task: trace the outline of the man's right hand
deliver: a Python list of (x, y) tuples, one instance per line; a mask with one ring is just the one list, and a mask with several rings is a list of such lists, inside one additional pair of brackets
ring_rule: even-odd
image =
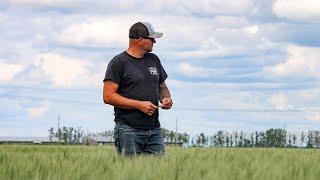
[(139, 110), (146, 114), (150, 116), (153, 115), (153, 114), (158, 107), (154, 105), (154, 104), (149, 101), (141, 101), (140, 103)]

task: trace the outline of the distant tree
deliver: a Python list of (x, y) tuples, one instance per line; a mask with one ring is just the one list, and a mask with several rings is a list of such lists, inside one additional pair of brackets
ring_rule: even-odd
[(219, 130), (214, 136), (214, 143), (216, 146), (220, 146), (220, 147), (224, 145), (225, 141), (225, 138), (222, 130)]
[(291, 147), (292, 147), (292, 135), (293, 134), (289, 133), (288, 138), (288, 146)]
[(189, 143), (189, 140), (190, 136), (185, 132), (184, 131), (182, 141), (185, 143)]
[(259, 146), (262, 147), (267, 147), (267, 140), (266, 133), (264, 132), (259, 132)]
[(210, 147), (211, 147), (215, 144), (213, 142), (214, 138), (215, 137), (211, 136), (210, 135), (209, 140)]
[(233, 134), (230, 134), (230, 147), (233, 147), (233, 140), (234, 142)]
[(170, 131), (169, 135), (170, 141), (170, 143), (173, 143), (175, 135), (173, 131)]
[(229, 146), (230, 139), (227, 133), (226, 135), (226, 147), (230, 147)]
[(83, 137), (84, 139), (85, 134), (81, 127), (77, 127), (77, 129), (75, 133), (75, 140), (77, 144), (82, 143)]
[(168, 142), (168, 138), (169, 140), (168, 135), (168, 130), (164, 128), (161, 129), (162, 133), (163, 137), (164, 137), (164, 141), (167, 142)]
[(302, 147), (303, 143), (304, 145), (306, 135), (303, 130), (301, 134), (301, 138), (300, 141), (301, 139), (300, 147)]
[(297, 147), (296, 143), (297, 137), (296, 133), (295, 135), (294, 133), (292, 137), (293, 141), (293, 145), (296, 147)]
[(251, 133), (250, 140), (251, 138), (251, 142), (250, 145), (251, 143), (251, 147), (255, 147), (254, 138), (254, 133)]
[(255, 131), (255, 146), (259, 147), (260, 143), (259, 145), (259, 135), (257, 131)]
[(55, 137), (54, 129), (52, 126), (49, 130), (49, 139), (51, 143), (53, 141), (53, 137)]
[(251, 141), (249, 139), (245, 138), (244, 139), (244, 143), (243, 141), (244, 147), (250, 147), (251, 145)]
[(68, 132), (68, 143), (73, 143), (73, 136), (74, 138), (73, 134), (74, 128), (73, 127), (69, 127), (67, 134)]
[(235, 133), (234, 131), (235, 144), (235, 146), (238, 146), (238, 135), (237, 130)]
[(239, 141), (238, 145), (239, 143), (239, 147), (243, 147), (244, 142), (243, 144), (244, 140), (243, 133), (241, 130), (240, 134)]
[(56, 136), (60, 142), (62, 139), (62, 132), (61, 128), (58, 128), (57, 133), (56, 131)]
[(313, 148), (314, 146), (314, 138), (313, 131), (309, 130), (308, 132), (307, 141), (307, 148)]
[(192, 137), (191, 142), (191, 146), (195, 147), (194, 137)]
[(266, 144), (264, 144), (268, 147), (285, 147), (286, 143), (286, 131), (283, 129), (275, 129), (271, 128), (266, 131)]
[(62, 130), (62, 138), (66, 144), (68, 141), (68, 137), (69, 133), (68, 132), (68, 128), (67, 127), (63, 127)]
[(78, 144), (79, 143), (77, 137), (77, 132), (78, 134), (77, 129), (75, 129), (73, 134), (72, 137), (75, 144)]
[(317, 149), (318, 148), (320, 147), (320, 132), (317, 130), (315, 130), (314, 133), (314, 145)]
[(206, 144), (207, 144), (207, 139), (204, 133), (200, 133), (197, 137), (197, 141), (196, 141), (198, 146), (202, 146)]

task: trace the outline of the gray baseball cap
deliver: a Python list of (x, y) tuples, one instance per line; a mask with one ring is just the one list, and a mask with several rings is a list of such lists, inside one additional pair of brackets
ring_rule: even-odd
[(152, 26), (149, 22), (138, 22), (134, 24), (133, 24), (129, 30), (129, 38), (138, 39), (136, 38), (145, 37), (154, 38), (158, 38), (162, 37), (163, 33), (157, 32), (155, 32), (153, 27)]

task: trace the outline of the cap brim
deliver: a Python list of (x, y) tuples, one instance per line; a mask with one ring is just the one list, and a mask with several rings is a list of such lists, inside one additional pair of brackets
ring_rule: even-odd
[(157, 32), (155, 32), (151, 35), (147, 37), (155, 38), (159, 38), (163, 36), (163, 33)]

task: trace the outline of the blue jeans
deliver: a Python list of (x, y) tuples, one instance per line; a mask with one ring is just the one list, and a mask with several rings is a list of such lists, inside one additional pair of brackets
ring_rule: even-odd
[(145, 154), (160, 155), (160, 156), (164, 155), (165, 149), (164, 143), (164, 139), (162, 135), (161, 128), (157, 128), (150, 130), (142, 130), (133, 128), (127, 125), (117, 121), (114, 130), (114, 132), (115, 146), (118, 154), (123, 154), (128, 156), (135, 155)]

